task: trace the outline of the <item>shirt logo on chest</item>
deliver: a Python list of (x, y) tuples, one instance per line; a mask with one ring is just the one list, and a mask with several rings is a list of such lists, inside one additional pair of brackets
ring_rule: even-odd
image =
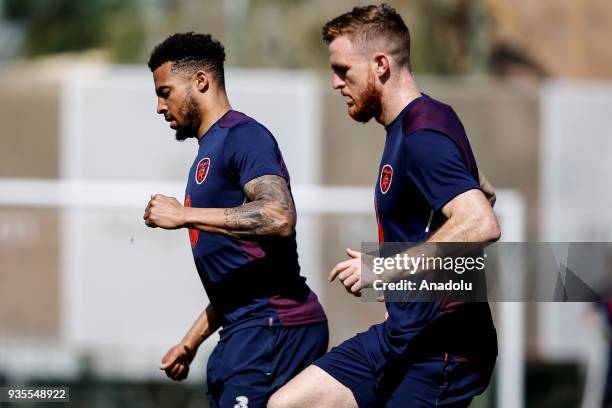
[(385, 164), (382, 169), (381, 172), (379, 183), (380, 190), (382, 194), (386, 194), (389, 190), (392, 182), (393, 170), (393, 169), (390, 164)]
[(209, 170), (210, 164), (210, 158), (206, 157), (199, 161), (197, 167), (195, 175), (195, 180), (198, 185), (203, 183), (207, 176)]

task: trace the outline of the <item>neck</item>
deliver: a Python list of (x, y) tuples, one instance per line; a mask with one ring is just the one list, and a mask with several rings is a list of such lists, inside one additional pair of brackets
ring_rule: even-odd
[(231, 106), (224, 90), (217, 91), (217, 92), (212, 103), (200, 103), (200, 113), (201, 121), (198, 130), (198, 140), (200, 140), (212, 126), (215, 123), (226, 113), (231, 109)]
[(385, 85), (381, 98), (382, 105), (380, 115), (375, 119), (384, 126), (388, 126), (400, 113), (409, 103), (421, 96), (421, 94), (411, 74), (409, 73), (401, 76), (394, 81), (388, 81)]

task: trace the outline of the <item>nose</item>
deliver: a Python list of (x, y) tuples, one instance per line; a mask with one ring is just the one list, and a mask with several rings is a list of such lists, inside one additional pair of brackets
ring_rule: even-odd
[(158, 114), (162, 114), (166, 113), (168, 109), (167, 106), (161, 98), (158, 98), (158, 102), (157, 104), (156, 111)]
[(332, 83), (333, 89), (340, 89), (344, 87), (345, 86), (345, 82), (338, 74), (334, 74), (333, 76)]

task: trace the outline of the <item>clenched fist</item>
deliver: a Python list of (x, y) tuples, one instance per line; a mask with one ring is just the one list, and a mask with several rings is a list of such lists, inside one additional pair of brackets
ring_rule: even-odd
[(147, 226), (154, 228), (158, 227), (166, 229), (175, 229), (182, 228), (185, 222), (184, 207), (176, 198), (167, 196), (160, 194), (153, 194), (145, 210), (143, 218)]

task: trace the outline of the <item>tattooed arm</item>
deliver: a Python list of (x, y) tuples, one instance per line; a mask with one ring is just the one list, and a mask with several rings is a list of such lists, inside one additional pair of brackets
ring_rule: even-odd
[(251, 235), (274, 235), (289, 236), (295, 231), (296, 213), (293, 201), (286, 182), (282, 177), (271, 175), (256, 178), (245, 184), (244, 189), (248, 202), (240, 207), (224, 209), (224, 217), (223, 229), (229, 234), (238, 238)]
[(175, 198), (157, 194), (153, 195), (145, 211), (144, 218), (147, 226), (174, 229), (186, 227), (204, 231), (224, 234), (238, 239), (255, 239), (267, 236), (288, 236), (294, 233), (296, 221), (296, 211), (286, 181), (281, 177), (273, 175), (265, 175), (254, 179), (245, 184), (243, 189), (247, 200), (245, 204), (232, 208), (204, 208), (184, 207)]

